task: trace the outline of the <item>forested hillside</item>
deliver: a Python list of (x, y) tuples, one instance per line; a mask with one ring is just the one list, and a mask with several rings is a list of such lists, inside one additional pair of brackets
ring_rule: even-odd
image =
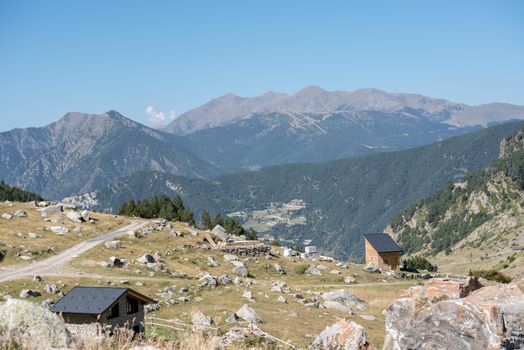
[[(103, 189), (95, 193), (98, 210), (116, 211), (121, 203), (131, 198), (148, 198), (154, 193), (180, 194), (191, 210), (197, 215), (204, 210), (225, 214), (236, 212), (238, 218), (248, 218), (264, 216), (273, 218), (284, 215), (277, 211), (296, 199), (305, 204), (292, 212), (292, 217), (263, 226), (265, 233), (273, 235), (282, 240), (290, 240), (286, 244), (299, 245), (305, 239), (311, 239), (327, 253), (342, 258), (360, 258), (363, 253), (362, 233), (382, 230), (397, 213), (418, 201), (433, 194), (446, 183), (462, 181), (468, 171), (479, 169), (498, 156), (500, 139), (518, 130), (520, 123), (512, 123), (449, 139), (435, 144), (408, 150), (314, 164), (295, 164), (269, 167), (256, 171), (219, 176), (212, 181), (184, 178), (157, 172), (138, 173)], [(298, 217), (305, 220), (293, 220)]]
[(393, 233), (408, 254), (422, 253), (427, 256), (436, 257), (436, 261), (459, 268), (460, 263), (465, 264), (464, 257), (471, 266), (481, 262), (484, 267), (499, 264), (499, 268), (509, 268), (517, 257), (520, 247), (524, 245), (524, 149), (524, 128), (513, 135), (504, 139), (501, 143), (500, 158), (491, 162), (484, 169), (469, 173), (463, 182), (446, 185), (434, 195), (417, 203), (401, 213), (393, 219), (388, 229)]
[(38, 201), (42, 201), (43, 199), (42, 197), (34, 193), (23, 190), (13, 186), (8, 185), (4, 181), (0, 181), (0, 201), (12, 201), (23, 202)]

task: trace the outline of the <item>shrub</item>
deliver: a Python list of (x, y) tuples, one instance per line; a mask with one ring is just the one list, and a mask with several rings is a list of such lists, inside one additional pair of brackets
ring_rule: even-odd
[(305, 273), (310, 266), (309, 264), (302, 264), (300, 265), (299, 265), (294, 268), (294, 272), (297, 274), (305, 274)]
[(419, 256), (415, 256), (408, 259), (402, 261), (402, 265), (401, 270), (403, 271), (414, 272), (418, 272), (418, 270), (425, 270), (431, 272), (436, 272), (438, 268), (437, 266), (430, 263), (425, 257)]
[(493, 269), (489, 269), (491, 270), (470, 270), (469, 272), (469, 276), (480, 278), (483, 278), (487, 280), (495, 281), (501, 283), (509, 283), (511, 282), (511, 278)]

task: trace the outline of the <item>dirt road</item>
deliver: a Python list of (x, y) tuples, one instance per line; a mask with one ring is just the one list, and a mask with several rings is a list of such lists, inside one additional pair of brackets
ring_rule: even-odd
[(136, 230), (146, 225), (148, 221), (139, 221), (135, 220), (128, 225), (117, 230), (93, 237), (75, 245), (72, 247), (58, 254), (43, 260), (26, 265), (12, 267), (4, 270), (0, 270), (0, 283), (25, 276), (42, 275), (46, 275), (47, 273), (55, 275), (60, 274), (65, 264), (76, 256), (85, 252), (99, 244), (105, 241), (111, 240), (121, 235), (130, 230)]

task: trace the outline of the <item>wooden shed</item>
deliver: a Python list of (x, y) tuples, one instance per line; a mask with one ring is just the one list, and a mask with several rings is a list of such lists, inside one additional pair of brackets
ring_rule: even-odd
[(379, 233), (377, 234), (364, 234), (365, 242), (365, 250), (366, 264), (372, 264), (383, 270), (397, 270), (400, 265), (400, 256), (404, 250), (391, 238), (391, 236), (385, 233)]

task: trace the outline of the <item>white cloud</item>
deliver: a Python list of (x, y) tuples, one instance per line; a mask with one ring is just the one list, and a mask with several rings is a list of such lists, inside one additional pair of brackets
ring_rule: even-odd
[(145, 110), (146, 113), (150, 122), (155, 123), (164, 122), (167, 120), (174, 120), (176, 117), (176, 112), (173, 110), (170, 111), (168, 116), (166, 118), (166, 114), (164, 112), (158, 111), (152, 106), (148, 106)]

